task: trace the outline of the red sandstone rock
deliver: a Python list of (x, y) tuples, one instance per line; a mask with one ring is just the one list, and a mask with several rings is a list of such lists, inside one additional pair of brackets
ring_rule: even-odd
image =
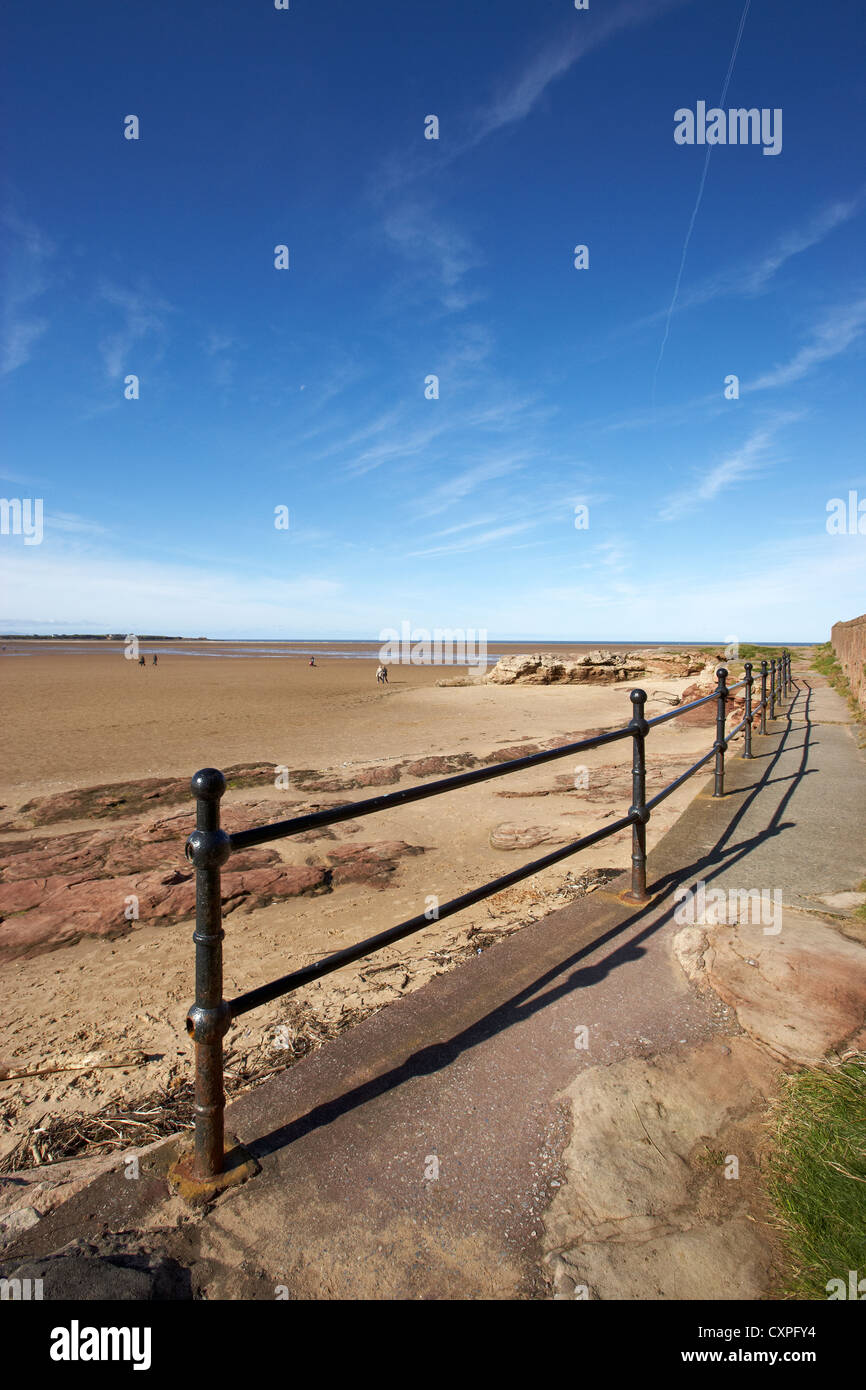
[(700, 986), (710, 986), (737, 1014), (739, 1023), (752, 1037), (787, 1062), (800, 1065), (820, 1063), (826, 1053), (846, 1046), (861, 1047), (863, 1039), (863, 1000), (866, 993), (866, 948), (828, 926), (786, 907), (779, 935), (767, 934), (763, 926), (750, 923), (683, 928), (674, 939), (674, 948), (687, 975)]
[(397, 867), (397, 861), (404, 856), (424, 853), (423, 847), (412, 845), (402, 841), (385, 841), (376, 843), (339, 845), (325, 852), (331, 867), (331, 880), (334, 885), (351, 882), (360, 883), (383, 888)]
[(480, 759), (483, 764), (491, 764), (509, 761), (535, 754), (543, 750), (538, 744), (525, 743), (495, 750)]
[[(717, 705), (715, 701), (708, 700), (703, 704), (692, 710), (683, 710), (673, 722), (677, 727), (692, 726), (715, 726)], [(717, 679), (713, 673), (711, 681), (708, 672), (704, 678), (686, 687), (681, 696), (681, 705), (685, 706), (712, 693), (717, 685)]]
[(316, 894), (329, 891), (324, 870), (316, 866), (292, 866), (281, 864), (275, 868), (269, 867), (253, 869), (240, 873), (222, 873), (222, 895), (225, 912), (230, 912), (240, 905), (247, 913), (259, 907), (291, 897)]
[(401, 779), (401, 763), (395, 765), (370, 767), (346, 774), (328, 773), (320, 772), (314, 769), (299, 769), (290, 771), (290, 781), (304, 791), (329, 792), (339, 792), (369, 786), (392, 785)]
[(53, 875), (49, 877), (17, 880), (0, 885), (0, 920), (8, 914), (24, 912), (39, 905), (45, 897), (53, 893), (70, 881), (63, 875)]
[(389, 785), (399, 782), (401, 775), (401, 763), (390, 766), (384, 766), (370, 767), (362, 770), (357, 774), (354, 785), (360, 787), (370, 786)]
[[(104, 784), (36, 798), (23, 806), (15, 822), (8, 823), (15, 828), (22, 829), (61, 822), (65, 820), (113, 818), (138, 814), (149, 808), (154, 801), (173, 802), (191, 800), (189, 778), (149, 778), (126, 783)], [(225, 770), (227, 786), (233, 788), (273, 782), (274, 768), (269, 764), (241, 764)]]
[(479, 761), (474, 755), (467, 753), (459, 753), (450, 755), (434, 755), (407, 762), (403, 765), (405, 773), (417, 778), (452, 775), (476, 767)]
[[(153, 838), (153, 825), (136, 826), (135, 830), (117, 834), (101, 829), (89, 834), (85, 832), (13, 842), (2, 846), (7, 861), (0, 873), (0, 902), (7, 902), (2, 885), (29, 879), (42, 881), (59, 876), (66, 880), (79, 878), (100, 879), (183, 864), (184, 832), (190, 832), (194, 823), (188, 815), (179, 818), (171, 834), (159, 839)], [(244, 851), (232, 857), (232, 868), (258, 867), (263, 864), (280, 862), (278, 853), (271, 849), (260, 848)], [(243, 819), (243, 825), (249, 824), (249, 813)]]
[[(0, 962), (36, 955), (74, 943), (86, 936), (117, 937), (142, 924), (168, 924), (193, 916), (195, 899), (194, 875), (191, 867), (177, 857), (179, 845), (173, 841), (172, 863), (149, 871), (104, 877), (52, 875), (48, 877), (13, 880), (0, 885)], [(241, 907), (246, 911), (301, 894), (329, 891), (325, 869), (285, 865), (274, 850), (252, 849), (235, 855), (222, 876), (222, 893), (225, 912)], [(136, 898), (138, 917), (125, 915), (134, 910)]]

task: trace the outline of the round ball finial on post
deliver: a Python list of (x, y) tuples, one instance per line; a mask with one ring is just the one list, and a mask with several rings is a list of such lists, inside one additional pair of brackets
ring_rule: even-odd
[(204, 768), (195, 773), (191, 779), (190, 788), (196, 800), (196, 828), (187, 840), (186, 857), (199, 869), (218, 869), (228, 858), (230, 851), (229, 837), (220, 828), (220, 801), (226, 789), (224, 774), (215, 768)]
[(225, 778), (220, 770), (213, 768), (205, 768), (196, 772), (191, 779), (191, 791), (196, 800), (217, 801), (224, 795), (226, 788)]

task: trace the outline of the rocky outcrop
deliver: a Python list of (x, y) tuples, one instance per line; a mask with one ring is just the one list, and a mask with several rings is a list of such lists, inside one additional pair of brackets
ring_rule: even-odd
[[(107, 828), (7, 842), (3, 845), (5, 863), (0, 873), (0, 963), (40, 955), (94, 936), (109, 938), (123, 935), (141, 925), (169, 925), (193, 916), (195, 900), (194, 871), (183, 857), (184, 840), (191, 828), (190, 812), (185, 810), (174, 815), (142, 822), (113, 831)], [(248, 911), (295, 897), (329, 892), (333, 885), (350, 882), (381, 886), (394, 872), (401, 856), (423, 852), (419, 847), (388, 841), (363, 845), (336, 845), (323, 863), (287, 864), (275, 849), (261, 847), (233, 853), (221, 874), (223, 912)], [(221, 823), (230, 832), (276, 818), (274, 802), (224, 805)], [(279, 807), (280, 816), (316, 809), (308, 803), (288, 802)], [(303, 839), (334, 839), (328, 829), (308, 833)], [(356, 835), (360, 826), (348, 821), (340, 829)]]
[(549, 653), (513, 655), (503, 657), (484, 676), (484, 684), (550, 684), (554, 683), (585, 684), (612, 684), (635, 677), (646, 669), (641, 663), (626, 660), (627, 654), (596, 650), (569, 659)]
[(534, 755), (542, 751), (541, 746), (531, 743), (521, 743), (496, 750), (485, 756), (480, 761), (485, 764), (493, 764), (516, 760)]
[[(115, 938), (141, 925), (168, 925), (193, 916), (195, 904), (194, 871), (173, 868), (119, 877), (70, 879), (57, 878), (52, 882), (33, 880), (24, 883), (3, 885), (3, 916), (0, 922), (0, 963), (30, 957), (71, 945), (85, 937)], [(239, 908), (247, 911), (295, 896), (328, 891), (327, 874), (323, 868), (285, 865), (274, 855), (275, 862), (261, 867), (222, 872), (223, 913), (229, 913)], [(10, 909), (8, 903), (17, 899), (29, 905)]]
[(404, 763), (403, 771), (416, 778), (421, 778), (452, 775), (476, 767), (479, 761), (474, 755), (467, 753), (448, 755), (434, 755)]
[[(696, 680), (684, 689), (681, 696), (681, 705), (685, 706), (710, 694), (717, 689), (718, 680), (714, 663), (707, 663), (702, 668)], [(675, 725), (681, 728), (687, 726), (714, 726), (716, 718), (716, 702), (708, 701), (694, 710), (684, 710), (674, 721)]]
[[(169, 804), (190, 800), (190, 779), (162, 777), (88, 787), (36, 798), (22, 806), (15, 822), (5, 825), (1, 829), (29, 829), (70, 820), (116, 818), (145, 813), (154, 809), (154, 804)], [(227, 785), (230, 789), (273, 783), (274, 769), (272, 764), (240, 764), (224, 770)]]
[(289, 774), (290, 783), (305, 792), (337, 792), (371, 786), (392, 785), (400, 781), (401, 773), (401, 763), (390, 765), (382, 765), (363, 768), (346, 774), (324, 773), (314, 769), (293, 769)]
[(423, 847), (412, 845), (402, 841), (384, 841), (372, 844), (350, 845), (340, 845), (327, 852), (326, 857), (331, 867), (331, 881), (335, 887), (344, 883), (358, 883), (373, 887), (384, 888), (394, 873), (401, 858), (424, 853)]
[(663, 650), (650, 649), (639, 651), (634, 651), (627, 654), (630, 659), (641, 662), (645, 673), (667, 675), (673, 678), (689, 676), (702, 671), (707, 663), (704, 653), (683, 651), (670, 652)]
[[(717, 715), (717, 701), (705, 699), (718, 689), (717, 666), (708, 663), (697, 679), (683, 691), (680, 703), (684, 706), (703, 698), (706, 702), (691, 710), (684, 709), (675, 722), (681, 727), (694, 726), (715, 727)], [(745, 688), (740, 688), (729, 695), (726, 701), (726, 731), (730, 734), (731, 730), (741, 723), (745, 715)], [(753, 683), (752, 694), (753, 707), (760, 701), (760, 680)], [(759, 710), (752, 718), (753, 731), (760, 729), (761, 717)], [(739, 731), (738, 738), (742, 737), (742, 730)]]
[(568, 656), (551, 653), (517, 654), (503, 657), (482, 677), (485, 684), (614, 684), (649, 674), (661, 674), (673, 677), (690, 675), (701, 670), (704, 663), (703, 655), (688, 652), (644, 651), (615, 652), (603, 649)]

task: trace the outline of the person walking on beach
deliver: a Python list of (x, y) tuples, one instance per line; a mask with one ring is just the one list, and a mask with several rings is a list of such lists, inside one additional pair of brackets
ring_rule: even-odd
[(146, 664), (144, 655), (140, 655), (138, 663), (140, 667), (145, 667)]
[(311, 667), (315, 667), (315, 658), (311, 657), (309, 662), (309, 666)]
[(158, 657), (156, 653), (153, 654), (152, 663), (155, 667), (158, 663)]
[(380, 665), (376, 674), (377, 682), (384, 684), (388, 684), (388, 674), (387, 667)]

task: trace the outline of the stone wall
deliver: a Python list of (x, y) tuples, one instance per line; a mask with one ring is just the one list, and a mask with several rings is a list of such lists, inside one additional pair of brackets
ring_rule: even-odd
[(842, 667), (849, 684), (862, 707), (866, 710), (866, 614), (849, 621), (836, 623), (832, 628), (831, 639), (834, 652)]

